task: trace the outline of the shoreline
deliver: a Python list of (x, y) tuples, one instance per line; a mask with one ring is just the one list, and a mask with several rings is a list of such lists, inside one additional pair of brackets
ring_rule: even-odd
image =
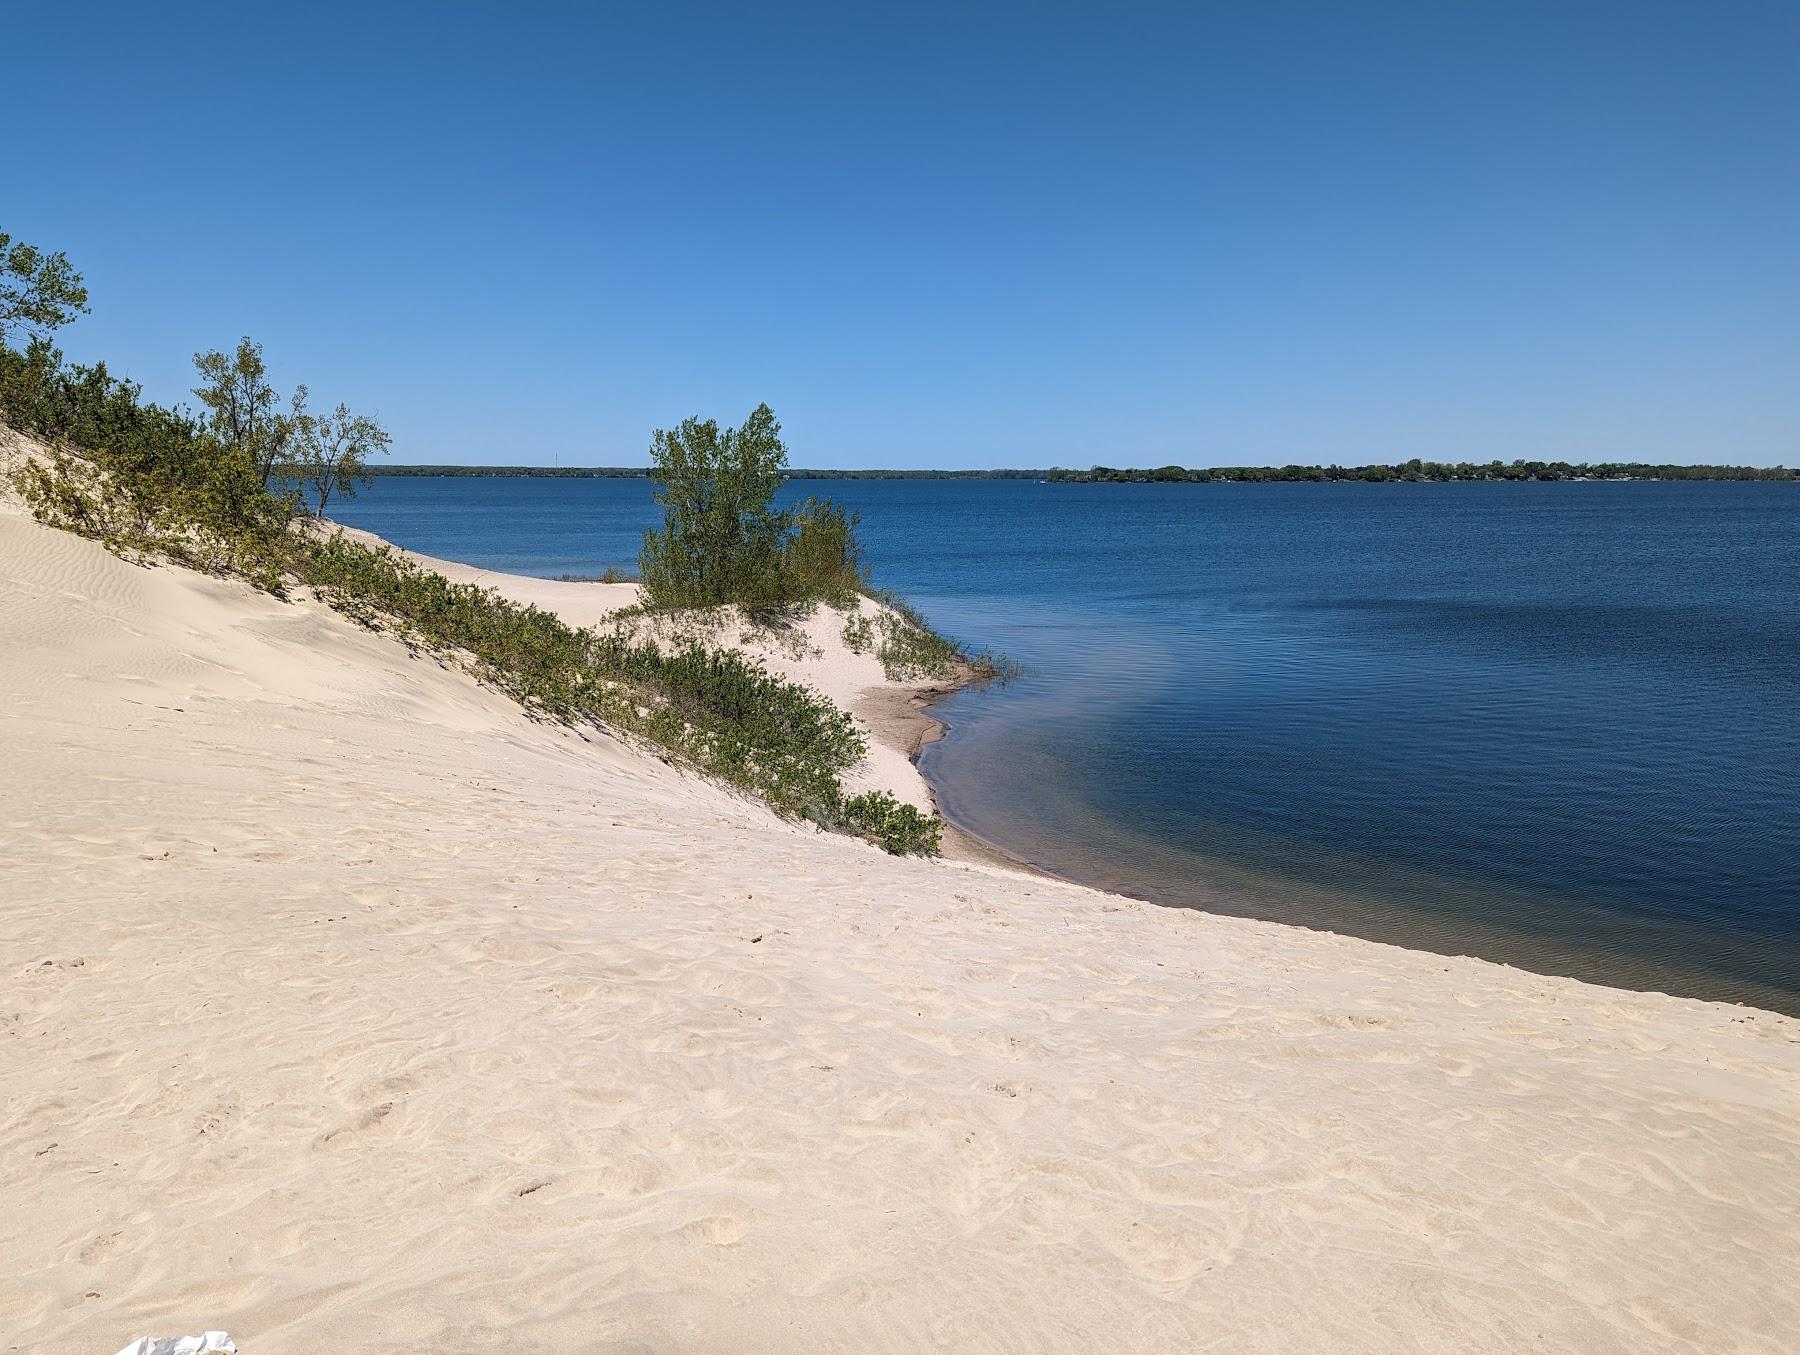
[(947, 732), (947, 725), (930, 712), (931, 704), (981, 682), (966, 670), (958, 679), (932, 681), (898, 688), (878, 688), (865, 691), (852, 706), (851, 714), (869, 729), (871, 739), (880, 739), (903, 754), (918, 774), (933, 812), (943, 821), (943, 859), (979, 864), (1060, 883), (1080, 883), (1056, 875), (966, 829), (944, 814), (936, 788), (918, 767), (919, 754), (927, 745), (940, 741)]
[[(840, 704), (865, 730), (873, 755), (879, 748), (902, 757), (910, 785), (894, 765), (871, 765), (872, 785), (936, 813), (943, 823), (942, 859), (1004, 870), (1049, 881), (1080, 885), (978, 836), (942, 814), (935, 788), (916, 766), (920, 750), (943, 737), (947, 727), (930, 712), (931, 704), (982, 681), (965, 662), (951, 677), (893, 681), (865, 665), (862, 677), (878, 679), (868, 683), (818, 680), (820, 676), (806, 657), (797, 658), (788, 646), (791, 638), (724, 621), (716, 629), (736, 647), (789, 678), (806, 683)], [(562, 580), (515, 574), (421, 554), (370, 532), (326, 519), (329, 527), (365, 544), (388, 547), (449, 578), (494, 589), (512, 598), (556, 612), (571, 624), (593, 626), (638, 598), (637, 584)], [(815, 646), (814, 657), (829, 666), (845, 661), (831, 644), (832, 624), (813, 625), (817, 612), (794, 629)], [(864, 596), (861, 607), (881, 605)]]
[[(1214, 861), (1209, 878), (1181, 898), (1116, 870), (1044, 865), (984, 837), (946, 812), (937, 788), (917, 765), (921, 750), (945, 737), (947, 725), (932, 712), (932, 705), (982, 682), (965, 666), (952, 677), (894, 681), (865, 664), (862, 676), (876, 679), (863, 686), (834, 671), (845, 659), (830, 646), (835, 623), (812, 625), (812, 617), (797, 630), (818, 647), (810, 657), (786, 646), (795, 641), (724, 623), (715, 636), (836, 701), (864, 728), (872, 751), (862, 788), (878, 787), (936, 813), (943, 825), (940, 859), (1074, 888), (1091, 889), (1155, 907), (1285, 926), (1438, 956), (1503, 965), (1523, 973), (1684, 1000), (1720, 1003), (1800, 1019), (1800, 998), (1778, 988), (1651, 956), (1483, 917), (1471, 917)], [(475, 582), (559, 613), (575, 624), (596, 624), (637, 597), (637, 585), (565, 581), (506, 573), (418, 554), (362, 530), (331, 524), (359, 540), (387, 545), (452, 578)], [(1159, 843), (1142, 842), (1134, 859), (1160, 851)], [(823, 667), (835, 680), (820, 682)]]
[[(1438, 908), (1296, 876), (1274, 874), (1215, 857), (1172, 862), (1166, 874), (1143, 879), (1132, 871), (1091, 862), (1066, 866), (1036, 862), (980, 836), (944, 809), (936, 786), (928, 780), (935, 808), (946, 824), (946, 838), (971, 843), (988, 859), (1034, 877), (1129, 898), (1150, 906), (1291, 927), (1449, 958), (1467, 958), (1536, 975), (1680, 1000), (1723, 1004), (1800, 1020), (1800, 992), (1668, 957), (1632, 941), (1618, 930), (1643, 927), (1642, 919), (1571, 901), (1534, 898), (1522, 902), (1548, 920), (1577, 909), (1590, 915), (1604, 934), (1586, 938), (1530, 926), (1513, 912), (1495, 916)], [(1137, 863), (1169, 848), (1161, 843), (1143, 838), (1119, 860)], [(1688, 945), (1708, 944), (1710, 934), (1688, 936)], [(1446, 895), (1460, 886), (1445, 880), (1440, 887)], [(1178, 878), (1189, 882), (1179, 888), (1165, 882)]]

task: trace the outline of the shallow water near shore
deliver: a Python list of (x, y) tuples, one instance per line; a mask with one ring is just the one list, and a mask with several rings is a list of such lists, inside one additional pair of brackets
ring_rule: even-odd
[[(1287, 921), (1611, 983), (1800, 1011), (1800, 487), (1780, 483), (1070, 486), (1021, 481), (797, 481), (788, 492), (826, 494), (859, 508), (877, 583), (898, 588), (958, 639), (1006, 651), (1030, 670), (1019, 683), (960, 692), (936, 708), (949, 733), (920, 757), (947, 816), (976, 835), (1058, 874), (1159, 901)], [(588, 574), (631, 562), (655, 511), (643, 480), (390, 478), (332, 514), (424, 553), (529, 575)]]

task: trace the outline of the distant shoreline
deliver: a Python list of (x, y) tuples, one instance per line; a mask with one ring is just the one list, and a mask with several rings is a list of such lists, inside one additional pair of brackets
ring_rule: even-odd
[[(786, 480), (1025, 480), (1061, 484), (1224, 484), (1605, 483), (1698, 481), (1800, 483), (1800, 468), (1515, 462), (1449, 466), (1439, 463), (1330, 467), (1313, 466), (1126, 469), (1095, 467), (1088, 470), (1050, 469), (795, 469), (784, 474)], [(562, 467), (556, 466), (386, 465), (369, 468), (370, 476), (401, 478), (533, 478), (646, 479), (649, 467)]]

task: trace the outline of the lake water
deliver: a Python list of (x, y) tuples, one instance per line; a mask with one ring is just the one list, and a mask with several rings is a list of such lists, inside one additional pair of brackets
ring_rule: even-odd
[[(790, 494), (823, 493), (859, 508), (876, 582), (902, 591), (959, 640), (1004, 651), (1029, 670), (1021, 682), (957, 694), (938, 708), (950, 731), (921, 761), (952, 821), (1012, 853), (1057, 873), (1158, 901), (1296, 922), (1447, 953), (1474, 953), (1536, 970), (1800, 1011), (1800, 485), (1731, 483), (1079, 486), (1017, 481), (795, 481)], [(425, 553), (507, 571), (553, 576), (631, 564), (655, 511), (644, 480), (387, 478), (333, 515)]]

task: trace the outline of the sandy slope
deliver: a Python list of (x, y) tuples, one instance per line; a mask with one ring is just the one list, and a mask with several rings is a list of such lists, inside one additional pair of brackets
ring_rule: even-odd
[[(809, 617), (779, 634), (734, 620), (735, 610), (725, 609), (722, 620), (693, 635), (711, 648), (734, 648), (754, 658), (772, 673), (813, 687), (855, 717), (869, 740), (869, 755), (844, 780), (851, 791), (881, 789), (922, 808), (934, 808), (930, 788), (911, 761), (921, 739), (933, 733), (937, 723), (918, 712), (924, 696), (943, 689), (932, 681), (906, 682), (889, 680), (875, 654), (854, 652), (843, 635), (848, 613), (821, 607)], [(606, 627), (616, 612), (639, 602), (638, 585), (569, 582), (506, 574), (402, 550), (398, 551), (455, 581), (491, 589), (518, 603), (552, 611), (575, 626)], [(646, 618), (633, 623), (635, 631), (668, 644), (679, 642), (693, 622), (670, 625)], [(365, 544), (399, 549), (374, 534), (333, 524), (329, 528)], [(858, 599), (858, 613), (868, 619), (883, 608), (869, 598)], [(965, 854), (988, 857), (966, 842)]]
[(969, 866), (894, 861), (857, 842), (818, 836), (613, 743), (538, 726), (464, 677), (310, 603), (280, 603), (231, 583), (125, 565), (95, 546), (0, 511), (0, 1350), (108, 1353), (136, 1334), (229, 1327), (251, 1355), (459, 1351), (1792, 1351), (1800, 1318), (1800, 1022), (1747, 1010), (1615, 991), (1255, 922), (1155, 908)]

